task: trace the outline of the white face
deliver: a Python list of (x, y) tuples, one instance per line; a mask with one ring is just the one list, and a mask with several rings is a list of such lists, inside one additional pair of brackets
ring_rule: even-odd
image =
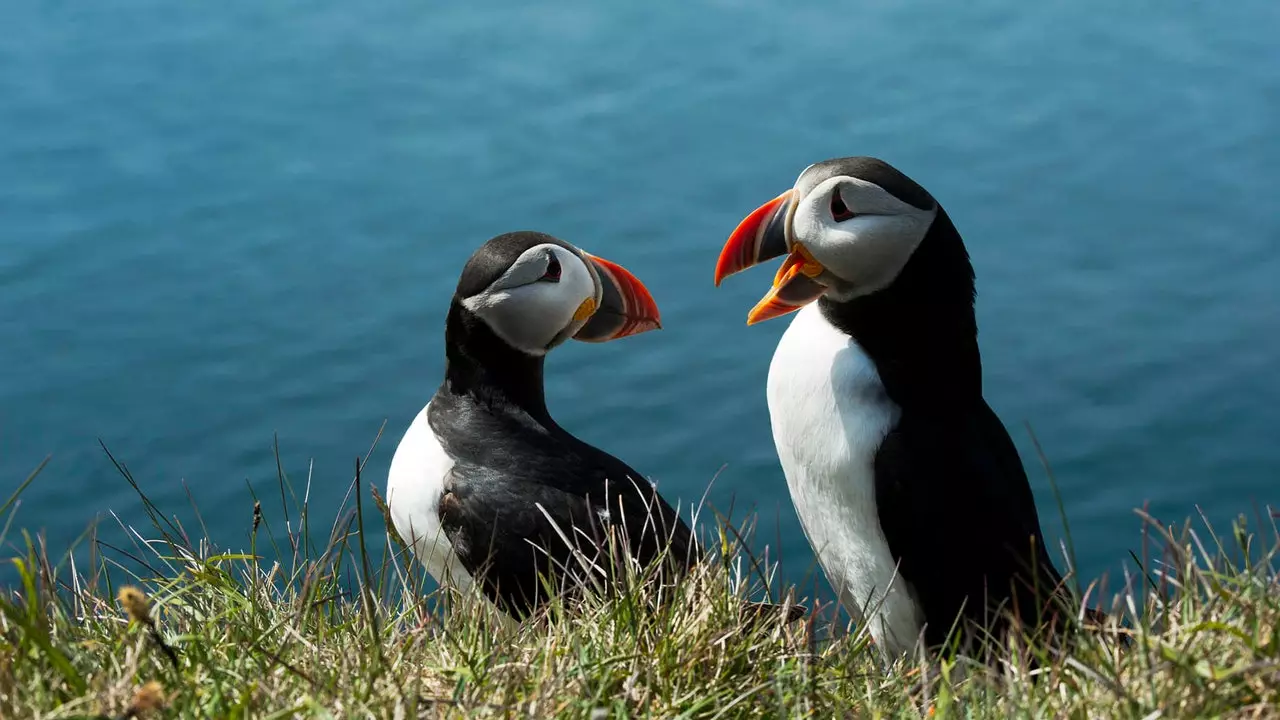
[(937, 213), (937, 207), (923, 210), (900, 200), (877, 185), (854, 177), (838, 176), (824, 180), (807, 191), (798, 202), (793, 216), (792, 236), (795, 242), (805, 247), (826, 270), (821, 280), (831, 286), (826, 294), (837, 300), (846, 300), (878, 291), (888, 286), (899, 274), (928, 231)]
[(601, 286), (595, 272), (583, 258), (560, 246), (548, 243), (534, 246), (522, 253), (506, 272), (481, 292), (462, 301), (465, 306), (483, 320), (499, 337), (512, 346), (531, 355), (540, 356), (576, 333), (588, 319), (601, 300)]

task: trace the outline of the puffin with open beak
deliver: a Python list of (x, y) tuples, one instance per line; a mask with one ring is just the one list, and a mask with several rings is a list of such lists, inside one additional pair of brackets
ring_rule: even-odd
[(715, 282), (765, 261), (785, 256), (769, 290), (747, 316), (748, 325), (797, 312), (778, 344), (768, 372), (767, 399), (774, 442), (801, 525), (835, 591), (858, 623), (865, 623), (886, 659), (910, 652), (922, 639), (926, 647), (937, 648), (958, 628), (961, 648), (1006, 629), (1012, 615), (1032, 630), (1072, 612), (1059, 602), (1070, 598), (1045, 546), (1034, 500), (1021, 460), (1005, 428), (984, 399), (975, 313), (974, 273), (964, 243), (946, 212), (928, 191), (886, 162), (872, 157), (849, 157), (818, 162), (801, 172), (793, 187), (751, 212), (729, 236), (716, 265)]
[[(651, 483), (624, 462), (570, 434), (551, 417), (544, 395), (543, 377), (546, 354), (569, 339), (595, 343), (612, 341), (660, 328), (659, 309), (644, 284), (625, 268), (544, 233), (523, 231), (496, 236), (477, 249), (464, 266), (448, 311), (445, 330), (446, 365), (442, 384), (408, 428), (393, 456), (388, 476), (387, 503), (395, 530), (435, 581), (465, 590), (478, 581), (487, 600), (510, 616), (522, 619), (545, 605), (552, 591), (568, 596), (615, 577), (618, 569), (608, 554), (612, 535), (641, 567), (663, 558), (665, 570), (681, 574), (700, 557), (689, 528)], [(751, 603), (758, 616), (774, 605)], [(793, 620), (804, 608), (786, 606)]]

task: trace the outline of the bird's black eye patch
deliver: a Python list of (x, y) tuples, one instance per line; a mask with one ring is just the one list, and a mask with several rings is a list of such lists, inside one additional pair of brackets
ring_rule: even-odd
[(551, 253), (546, 270), (541, 279), (548, 282), (559, 282), (562, 272), (561, 263), (555, 255)]
[(857, 216), (854, 212), (850, 211), (842, 199), (839, 186), (832, 191), (831, 202), (831, 212), (833, 219), (837, 222), (842, 222)]

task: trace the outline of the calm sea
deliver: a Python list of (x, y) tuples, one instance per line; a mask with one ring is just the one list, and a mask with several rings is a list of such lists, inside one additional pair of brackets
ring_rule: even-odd
[(0, 5), (0, 497), (50, 453), (51, 463), (24, 496), (17, 522), (65, 546), (103, 512), (145, 525), (140, 502), (103, 454), (101, 439), (162, 508), (191, 522), (188, 489), (218, 543), (244, 548), (250, 523), (250, 489), (276, 498), (276, 437), (283, 468), (300, 488), (310, 473), (312, 512), (332, 518), (350, 485), (352, 464), (387, 423), (365, 477), (382, 487), (395, 442), (442, 377), (442, 320), (462, 262), (485, 238), (510, 229), (542, 229), (630, 267), (648, 284), (664, 313), (664, 330), (603, 346), (572, 345), (554, 352), (548, 367), (549, 403), (561, 424), (649, 474), (672, 501), (696, 502), (714, 476), (710, 501), (759, 514), (759, 542), (781, 550), (786, 575), (799, 579), (812, 567), (771, 443), (763, 383), (785, 320), (746, 328), (745, 314), (767, 286), (772, 267), (712, 288), (715, 256), (734, 223), (816, 160), (855, 153), (884, 157), (924, 184), (943, 202), (965, 238), (978, 272), (980, 330), (988, 399), (1015, 435), (1052, 539), (1064, 536), (1054, 495), (1026, 428), (1031, 427), (1052, 464), (1084, 574), (1114, 571), (1139, 541), (1136, 506), (1176, 521), (1203, 509), (1216, 523), (1280, 500), (1280, 51), (1280, 5), (1271, 0), (1202, 3), (1067, 1), (910, 2), (485, 3), (113, 0), (110, 4), (8, 0)]

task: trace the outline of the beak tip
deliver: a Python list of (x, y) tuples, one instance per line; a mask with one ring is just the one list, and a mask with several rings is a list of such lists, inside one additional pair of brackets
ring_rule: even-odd
[(719, 287), (724, 279), (732, 273), (727, 268), (723, 259), (721, 259), (717, 264), (714, 275), (714, 286)]
[(725, 278), (745, 270), (763, 261), (784, 253), (786, 249), (785, 232), (773, 221), (779, 212), (786, 213), (794, 191), (789, 189), (753, 211), (736, 226), (722, 247), (716, 264), (714, 284), (717, 288)]
[(610, 311), (604, 314), (598, 313), (592, 317), (607, 316), (613, 320), (600, 327), (585, 326), (575, 338), (590, 342), (605, 342), (662, 328), (659, 308), (651, 293), (636, 276), (624, 267), (600, 257), (583, 252), (589, 261), (594, 263), (603, 283), (613, 289), (604, 302)]

